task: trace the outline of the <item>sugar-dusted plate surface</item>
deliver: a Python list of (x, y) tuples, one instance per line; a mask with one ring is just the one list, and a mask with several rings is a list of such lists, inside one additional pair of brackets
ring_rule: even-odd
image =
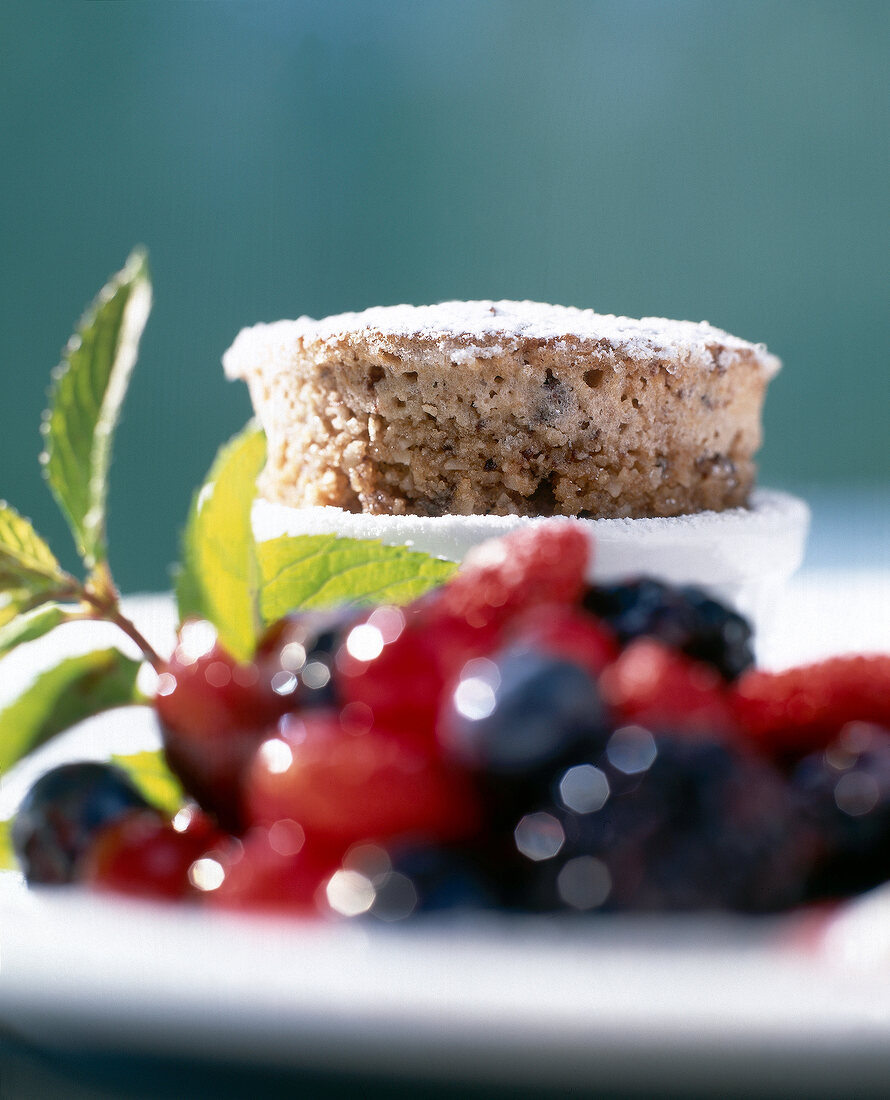
[[(890, 1072), (890, 938), (874, 931), (890, 925), (890, 900), (879, 892), (858, 903), (829, 929), (812, 915), (762, 923), (716, 918), (646, 918), (521, 919), (492, 914), (452, 921), (364, 926), (259, 920), (92, 898), (75, 891), (28, 892), (9, 874), (0, 877), (0, 1029), (43, 1047), (113, 1050), (463, 1082), (489, 1082), (680, 1093), (825, 1096), (885, 1094)], [(784, 664), (848, 648), (890, 649), (890, 574), (803, 573), (786, 593), (786, 611), (770, 642), (773, 663)], [(124, 722), (107, 717), (85, 724), (2, 782), (0, 796), (5, 811), (15, 802), (22, 784), (52, 760), (153, 744), (158, 736), (149, 712), (135, 709)], [(130, 607), (160, 645), (169, 637), (173, 616), (167, 597), (138, 600)], [(55, 654), (46, 646), (11, 665), (12, 678), (27, 676)], [(93, 643), (75, 631), (64, 647)]]

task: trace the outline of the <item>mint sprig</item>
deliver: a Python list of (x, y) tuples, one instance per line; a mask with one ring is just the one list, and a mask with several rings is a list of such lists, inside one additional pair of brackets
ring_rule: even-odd
[(402, 547), (387, 546), (376, 540), (361, 540), (330, 535), (307, 535), (292, 537), (284, 536), (258, 544), (258, 554), (261, 576), (260, 607), (263, 620), (270, 624), (294, 609), (322, 609), (348, 603), (370, 604), (375, 603), (406, 604), (447, 580), (457, 568), (456, 564)]
[(258, 571), (256, 549), (251, 523), (251, 509), (256, 490), (256, 480), (265, 460), (265, 437), (261, 430), (251, 422), (245, 429), (220, 449), (202, 488), (195, 494), (182, 541), (182, 561), (176, 580), (176, 595), (180, 621), (192, 617), (205, 619), (213, 623), (223, 646), (238, 660), (248, 660), (253, 653), (261, 628), (258, 607)]
[(66, 659), (40, 675), (16, 700), (0, 712), (0, 772), (4, 771), (28, 753), (79, 721), (109, 709), (133, 703), (145, 702), (136, 685), (140, 662), (130, 659), (113, 647)]
[(151, 308), (151, 288), (144, 251), (133, 251), (123, 270), (109, 281), (86, 312), (64, 352), (62, 362), (56, 372), (43, 428), (46, 447), (43, 459), (47, 481), (69, 523), (79, 554), (90, 571), (101, 567), (107, 562), (106, 516), (108, 476), (112, 439), (137, 355), (140, 339)]
[(50, 592), (67, 591), (70, 579), (62, 569), (46, 542), (37, 534), (30, 522), (3, 501), (0, 505), (0, 588), (18, 593), (17, 602), (23, 602)]

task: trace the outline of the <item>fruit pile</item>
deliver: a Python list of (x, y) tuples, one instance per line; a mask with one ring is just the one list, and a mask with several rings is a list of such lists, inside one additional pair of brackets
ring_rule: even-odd
[(30, 883), (67, 883), (228, 908), (397, 919), (415, 912), (462, 906), (538, 911), (723, 909), (759, 913), (863, 891), (890, 877), (890, 657), (850, 657), (776, 674), (753, 670), (749, 625), (699, 590), (644, 580), (594, 588), (585, 583), (590, 542), (575, 524), (554, 521), (479, 547), (449, 583), (408, 605), (293, 614), (270, 627), (249, 664), (232, 660), (206, 621), (187, 621), (158, 680), (156, 700), (167, 762), (192, 800), (171, 821), (149, 805), (123, 772), (108, 764), (71, 764), (48, 773), (30, 790), (13, 825), (14, 846)]

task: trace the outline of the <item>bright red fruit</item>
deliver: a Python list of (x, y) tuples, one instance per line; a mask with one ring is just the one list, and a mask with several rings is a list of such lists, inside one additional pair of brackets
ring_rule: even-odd
[(342, 702), (365, 711), (369, 722), (425, 752), (436, 752), (435, 726), (440, 705), (446, 688), (469, 659), (489, 653), (496, 643), (497, 633), (489, 629), (476, 629), (463, 619), (442, 613), (440, 609), (440, 593), (435, 593), (406, 609), (385, 609), (401, 619), (401, 626), (377, 646), (363, 651), (359, 632), (373, 626), (375, 611), (365, 617), (355, 634), (347, 634), (336, 660), (338, 691)]
[(339, 857), (324, 849), (312, 850), (305, 843), (305, 833), (292, 821), (277, 822), (272, 828), (254, 827), (247, 831), (241, 844), (226, 846), (210, 855), (219, 868), (210, 867), (205, 879), (204, 903), (213, 907), (235, 910), (284, 912), (314, 917), (326, 911), (322, 886), (339, 865)]
[(188, 828), (179, 832), (155, 811), (135, 811), (101, 831), (84, 860), (81, 875), (84, 881), (98, 888), (134, 896), (168, 900), (182, 899), (195, 893), (188, 875), (192, 864), (211, 846), (218, 835), (209, 828)]
[(520, 644), (531, 644), (538, 650), (577, 663), (596, 679), (606, 666), (618, 657), (619, 645), (613, 634), (595, 617), (573, 606), (542, 604), (519, 616), (511, 625), (508, 634), (508, 641)]
[(271, 825), (281, 819), (292, 819), (305, 829), (308, 842), (344, 848), (355, 842), (417, 836), (433, 840), (452, 840), (472, 835), (479, 826), (480, 811), (475, 790), (468, 777), (398, 738), (374, 728), (356, 734), (345, 731), (336, 713), (319, 711), (290, 716), (282, 725), (281, 734), (260, 746), (245, 783), (245, 817), (252, 823)]
[(602, 675), (599, 685), (604, 699), (613, 710), (617, 720), (642, 725), (665, 732), (679, 732), (729, 734), (734, 731), (735, 724), (725, 683), (714, 668), (693, 660), (659, 642), (649, 639), (641, 639), (630, 644)]
[(826, 746), (846, 723), (853, 721), (872, 723), (890, 729), (890, 655), (852, 655), (832, 658), (825, 661), (780, 672), (752, 671), (745, 674), (736, 684), (731, 696), (734, 711), (741, 729), (765, 750), (781, 757), (794, 757)]
[(281, 666), (237, 663), (218, 643), (209, 623), (186, 623), (180, 631), (180, 641), (159, 680), (155, 705), (162, 725), (165, 754), (169, 765), (190, 793), (204, 808), (215, 813), (228, 828), (239, 829), (240, 786), (242, 771), (280, 716), (292, 705), (289, 694), (276, 691), (274, 676)]
[(588, 537), (578, 525), (570, 521), (554, 521), (525, 527), (502, 538), (484, 543), (470, 552), (460, 570), (440, 592), (440, 608), (443, 613), (465, 619), (475, 627), (505, 623), (518, 612), (539, 603), (574, 604), (582, 594), (591, 551)]

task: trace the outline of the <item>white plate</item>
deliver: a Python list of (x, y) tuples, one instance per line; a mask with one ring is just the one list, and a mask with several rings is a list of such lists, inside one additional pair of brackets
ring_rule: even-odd
[[(858, 904), (825, 941), (807, 917), (776, 922), (651, 918), (530, 919), (491, 915), (448, 922), (428, 920), (391, 927), (260, 920), (93, 898), (74, 891), (28, 892), (9, 874), (0, 884), (0, 1027), (39, 1045), (192, 1056), (322, 1070), (370, 1072), (464, 1082), (655, 1090), (668, 1084), (676, 1090), (766, 1095), (847, 1096), (870, 1087), (879, 1096), (890, 1076), (890, 938), (875, 931), (890, 927), (890, 902), (879, 895)], [(790, 628), (770, 639), (775, 664), (821, 655), (827, 648), (890, 648), (890, 575), (849, 574), (804, 574), (786, 594)], [(30, 775), (60, 756), (104, 754), (112, 742), (131, 749), (156, 737), (147, 711), (141, 722), (106, 717), (84, 725), (2, 784), (0, 799), (9, 807)], [(130, 606), (161, 646), (173, 624), (169, 599), (154, 597)], [(59, 642), (33, 648), (11, 667), (19, 678), (55, 656)]]

